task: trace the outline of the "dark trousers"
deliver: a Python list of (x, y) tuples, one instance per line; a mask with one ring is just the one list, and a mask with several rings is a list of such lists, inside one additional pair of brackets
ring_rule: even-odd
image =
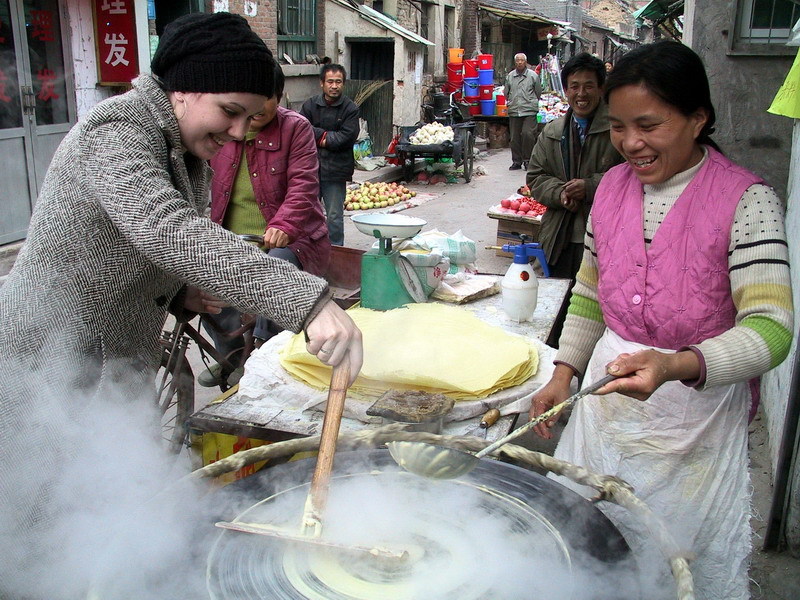
[(330, 241), (332, 245), (340, 246), (344, 245), (344, 223), (343, 219), (344, 203), (346, 192), (346, 182), (342, 181), (320, 181), (320, 194), (322, 198), (325, 209)]
[(523, 117), (509, 117), (509, 124), (510, 144), (512, 155), (512, 163), (516, 165), (520, 165), (529, 161), (538, 133), (537, 120), (536, 116), (527, 116)]
[(584, 249), (583, 243), (568, 243), (563, 249), (556, 262), (548, 265), (551, 277), (573, 280), (570, 286), (570, 291), (567, 295), (554, 322), (550, 335), (546, 341), (546, 344), (554, 348), (559, 348), (558, 341), (561, 334), (568, 310), (571, 297), (571, 290), (575, 282), (575, 277), (579, 269), (582, 260)]

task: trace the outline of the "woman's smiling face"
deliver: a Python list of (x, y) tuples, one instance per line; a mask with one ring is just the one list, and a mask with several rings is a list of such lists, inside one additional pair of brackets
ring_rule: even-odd
[(249, 128), (252, 117), (263, 110), (266, 97), (250, 93), (228, 93), (224, 94), (172, 92), (171, 97), (178, 123), (182, 142), (187, 151), (199, 158), (209, 160), (229, 141), (243, 139)]
[(609, 118), (611, 125), (610, 137), (613, 145), (627, 161), (642, 184), (657, 184), (665, 181), (676, 174), (684, 171), (699, 163), (703, 156), (702, 148), (696, 141), (707, 120), (707, 113), (702, 107), (687, 117), (675, 107), (665, 102), (642, 85), (626, 85), (613, 90), (609, 97)]

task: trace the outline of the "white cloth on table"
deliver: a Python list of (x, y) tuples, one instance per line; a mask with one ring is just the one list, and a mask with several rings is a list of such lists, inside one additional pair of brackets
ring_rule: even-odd
[[(284, 331), (270, 339), (260, 348), (253, 352), (245, 365), (245, 373), (239, 383), (238, 395), (253, 403), (263, 406), (265, 411), (273, 409), (277, 412), (284, 410), (302, 411), (313, 408), (322, 409), (327, 396), (327, 390), (317, 390), (292, 377), (280, 364), (280, 350), (292, 337), (292, 332)], [(490, 408), (501, 407), (537, 390), (552, 377), (555, 350), (535, 339), (528, 339), (538, 349), (539, 367), (535, 375), (522, 384), (495, 393), (485, 398), (473, 400), (460, 400), (445, 417), (445, 421), (462, 421), (483, 415)], [(345, 417), (368, 423), (381, 423), (381, 418), (366, 415), (366, 411), (378, 397), (360, 397), (350, 391), (345, 406)], [(528, 408), (521, 406), (518, 410), (525, 412)]]

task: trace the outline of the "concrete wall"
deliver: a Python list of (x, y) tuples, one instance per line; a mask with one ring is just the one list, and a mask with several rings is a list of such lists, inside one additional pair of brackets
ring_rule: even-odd
[[(800, 268), (800, 239), (797, 233), (800, 229), (800, 128), (797, 121), (766, 112), (792, 64), (794, 56), (728, 56), (728, 32), (731, 26), (732, 3), (721, 0), (699, 4), (694, 0), (686, 3), (684, 42), (697, 51), (705, 62), (711, 85), (712, 98), (717, 112), (717, 132), (714, 137), (731, 159), (751, 169), (766, 179), (787, 202), (786, 227), (790, 255), (795, 312), (795, 332), (800, 321)], [(797, 338), (796, 334), (789, 357), (780, 366), (766, 374), (762, 380), (762, 401), (767, 422), (772, 470), (774, 474), (781, 444), (795, 441), (781, 439), (793, 372), (797, 365)], [(794, 480), (790, 485), (793, 509), (785, 526), (787, 532), (795, 532), (794, 545), (798, 544), (798, 491), (800, 487), (800, 471), (795, 469)]]
[(284, 94), (282, 104), (295, 110), (299, 110), (300, 107), (305, 100), (310, 97), (321, 93), (319, 74), (321, 66), (312, 64), (304, 64), (302, 65), (282, 65), (282, 69), (286, 78)]
[(407, 41), (402, 37), (366, 21), (355, 12), (328, 1), (326, 19), (330, 23), (337, 23), (336, 29), (330, 28), (325, 32), (325, 51), (328, 56), (338, 56), (338, 62), (346, 67), (349, 72), (351, 59), (349, 46), (345, 41), (345, 36), (362, 37), (380, 37), (394, 40), (393, 115), (386, 115), (396, 125), (410, 125), (416, 123), (419, 119), (422, 92), (421, 71), (421, 46)]
[[(76, 102), (77, 118), (82, 118), (94, 105), (120, 91), (120, 88), (98, 86), (98, 75), (92, 5), (89, 0), (74, 0), (66, 4), (66, 19), (69, 27), (70, 37), (69, 43), (72, 56)], [(139, 63), (141, 71), (148, 72), (150, 60), (148, 48), (147, 25), (147, 11), (146, 0), (137, 0), (134, 4), (137, 20), (137, 41), (139, 49)]]
[(717, 123), (714, 138), (730, 158), (757, 173), (773, 186), (782, 198), (786, 197), (792, 137), (792, 122), (788, 119), (767, 113), (766, 111), (788, 72), (793, 60), (792, 56), (727, 56), (728, 41), (727, 33), (731, 25), (732, 3), (724, 0), (704, 2), (694, 10), (695, 0), (689, 0), (687, 13), (693, 17), (686, 22), (684, 41), (698, 53), (704, 61), (710, 80), (712, 97), (717, 113)]
[[(727, 56), (727, 32), (731, 23), (731, 9), (728, 2), (722, 1), (703, 3), (702, 11), (691, 0), (687, 5), (687, 17), (684, 39), (703, 59), (709, 76), (712, 97), (717, 113), (716, 132), (713, 137), (731, 159), (761, 175), (778, 193), (782, 198), (786, 198), (792, 147), (792, 121), (784, 117), (770, 114), (766, 110), (783, 81), (792, 63), (792, 57), (776, 56)], [(790, 378), (786, 371), (794, 361), (790, 358), (781, 368), (770, 373), (764, 379), (763, 403), (768, 425), (770, 448), (774, 467), (781, 436)], [(791, 237), (794, 230), (787, 221), (787, 231)], [(797, 219), (792, 209), (788, 218)], [(790, 248), (798, 245), (796, 236)]]
[[(774, 474), (777, 458), (777, 453), (781, 444), (793, 444), (795, 440), (782, 440), (782, 435), (786, 403), (789, 395), (793, 371), (798, 368), (797, 344), (798, 340), (795, 335), (789, 356), (782, 364), (765, 375), (762, 381), (762, 392), (766, 403), (770, 449)], [(800, 121), (793, 120), (792, 152), (789, 170), (788, 195), (788, 203), (786, 215), (786, 229), (790, 242), (789, 246), (790, 262), (793, 267), (792, 273), (793, 297), (795, 309), (795, 332), (800, 321), (800, 271), (797, 267), (800, 263), (800, 245), (795, 232), (800, 231)], [(800, 554), (800, 471), (795, 465), (792, 480), (789, 481), (789, 501), (786, 524), (786, 539), (794, 554)], [(798, 456), (795, 453), (794, 462), (796, 466)], [(782, 117), (791, 123), (790, 119)]]

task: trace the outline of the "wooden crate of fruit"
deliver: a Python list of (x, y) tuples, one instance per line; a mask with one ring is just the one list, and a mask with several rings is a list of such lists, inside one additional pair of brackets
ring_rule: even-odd
[[(547, 208), (533, 199), (519, 194), (513, 194), (488, 210), (486, 215), (498, 221), (497, 240), (497, 245), (502, 246), (506, 244), (517, 244), (522, 242), (522, 235), (526, 236), (525, 242), (539, 242), (539, 234), (541, 227), (541, 219)], [(513, 254), (498, 249), (495, 254), (499, 256), (513, 257)]]

